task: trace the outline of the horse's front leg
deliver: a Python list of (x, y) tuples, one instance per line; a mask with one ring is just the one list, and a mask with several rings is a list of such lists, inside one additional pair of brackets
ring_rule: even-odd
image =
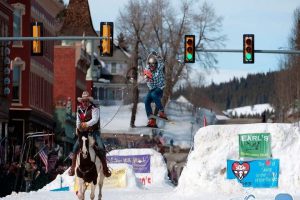
[(95, 192), (96, 184), (95, 186), (92, 182), (91, 185), (90, 183), (91, 187), (90, 199), (93, 200), (95, 196)]
[(103, 173), (99, 172), (101, 173), (98, 173), (98, 177), (97, 182), (99, 189), (98, 200), (101, 200), (102, 198), (102, 189), (103, 185), (104, 177)]
[(83, 199), (85, 197), (85, 193), (87, 189), (88, 185), (88, 183), (84, 182), (83, 187)]
[(82, 178), (78, 178), (78, 191), (77, 196), (79, 200), (84, 200), (84, 193), (85, 191), (84, 190), (85, 184), (83, 179)]

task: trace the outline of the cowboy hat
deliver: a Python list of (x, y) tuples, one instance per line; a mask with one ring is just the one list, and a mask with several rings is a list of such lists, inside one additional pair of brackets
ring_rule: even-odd
[(91, 97), (87, 91), (83, 91), (82, 96), (83, 97), (79, 97), (77, 98), (78, 102), (82, 102), (82, 100), (89, 100), (91, 102), (94, 100), (93, 97)]

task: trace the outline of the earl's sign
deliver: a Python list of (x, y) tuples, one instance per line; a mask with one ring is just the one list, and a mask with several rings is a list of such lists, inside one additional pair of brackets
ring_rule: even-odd
[(248, 133), (246, 134), (239, 134), (239, 153), (240, 157), (260, 158), (270, 158), (271, 156), (271, 138), (270, 133)]

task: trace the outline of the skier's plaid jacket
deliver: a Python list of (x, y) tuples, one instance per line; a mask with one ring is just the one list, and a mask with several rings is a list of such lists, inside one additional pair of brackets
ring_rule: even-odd
[(162, 62), (158, 62), (158, 64), (157, 68), (153, 71), (151, 71), (149, 66), (148, 64), (145, 70), (148, 70), (152, 72), (152, 78), (147, 78), (147, 85), (150, 90), (157, 88), (163, 89), (165, 86), (165, 78), (163, 70), (164, 68), (164, 64)]

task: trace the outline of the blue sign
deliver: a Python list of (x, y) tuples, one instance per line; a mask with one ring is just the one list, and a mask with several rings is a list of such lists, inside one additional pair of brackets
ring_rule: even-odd
[(64, 191), (69, 191), (69, 189), (70, 191), (69, 186), (65, 187), (63, 187), (50, 190), (51, 191), (55, 192)]
[(126, 163), (132, 165), (133, 169), (135, 173), (150, 173), (150, 155), (133, 155), (123, 156), (119, 156), (115, 155), (117, 156), (107, 156), (107, 159), (109, 163)]
[(278, 187), (279, 169), (279, 159), (271, 159), (267, 160), (259, 160), (245, 161), (241, 161), (227, 160), (227, 179), (236, 179), (244, 186), (242, 187), (264, 188), (271, 188)]

